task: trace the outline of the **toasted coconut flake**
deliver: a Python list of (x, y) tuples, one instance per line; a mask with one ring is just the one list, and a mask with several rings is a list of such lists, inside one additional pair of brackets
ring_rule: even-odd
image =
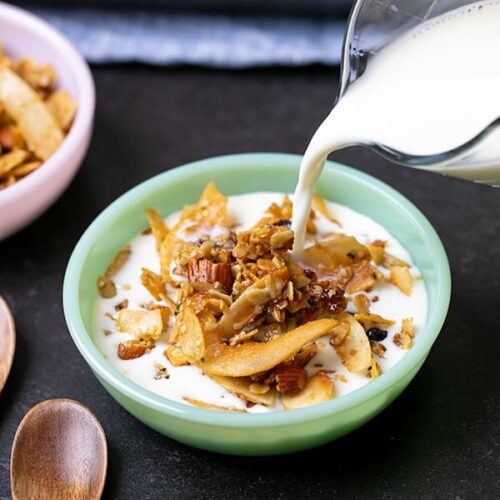
[(245, 413), (246, 410), (233, 407), (225, 407), (204, 402), (199, 400), (184, 396), (183, 399), (187, 402), (195, 406), (206, 409), (223, 411), (230, 412), (236, 412)]
[(177, 363), (181, 359), (180, 352), (182, 355), (186, 363), (195, 363), (201, 360), (205, 355), (206, 349), (204, 333), (200, 322), (192, 307), (185, 303), (181, 307), (175, 319), (175, 325), (171, 340), (176, 342), (176, 347), (180, 350), (179, 356), (177, 356)]
[(164, 280), (168, 283), (173, 286), (177, 286), (177, 281), (172, 277), (171, 273), (171, 269), (176, 248), (183, 243), (177, 236), (175, 232), (175, 227), (165, 236), (161, 245), (160, 252), (160, 263), (162, 276)]
[(150, 310), (159, 310), (162, 316), (163, 325), (165, 330), (168, 324), (168, 323), (171, 313), (170, 307), (159, 304), (156, 304), (152, 302), (148, 305), (147, 309)]
[(352, 266), (353, 274), (346, 286), (346, 292), (350, 294), (368, 290), (372, 288), (383, 279), (383, 274), (378, 270), (372, 266), (366, 260)]
[(210, 181), (207, 185), (197, 203), (194, 205), (184, 207), (180, 217), (180, 223), (184, 224), (189, 221), (191, 221), (205, 225), (214, 226), (218, 225), (223, 226), (227, 226), (227, 198), (218, 191), (214, 183)]
[(179, 346), (172, 344), (165, 349), (164, 354), (171, 364), (176, 367), (188, 365), (189, 363)]
[(265, 384), (256, 384), (251, 379), (247, 378), (227, 377), (211, 375), (212, 379), (230, 392), (241, 398), (256, 404), (261, 404), (270, 407), (274, 405), (275, 395), (275, 391), (271, 389), (264, 391), (257, 391), (255, 390), (257, 386), (265, 386)]
[(145, 287), (155, 300), (165, 300), (167, 297), (166, 293), (165, 284), (162, 280), (161, 276), (146, 268), (142, 268), (141, 273), (141, 284)]
[(409, 268), (412, 266), (403, 260), (396, 257), (386, 252), (385, 251), (384, 255), (382, 263), (381, 263), (383, 267), (390, 270), (393, 267), (397, 266), (398, 267), (405, 267)]
[(292, 213), (292, 203), (288, 196), (285, 194), (282, 204), (272, 203), (265, 212), (262, 218), (256, 223), (252, 229), (252, 231), (260, 227), (270, 224), (282, 226), (289, 227), (291, 223)]
[(412, 292), (413, 287), (413, 283), (411, 275), (408, 267), (404, 266), (393, 266), (390, 271), (390, 279), (391, 283), (398, 287), (405, 295), (410, 296)]
[(229, 344), (229, 345), (233, 346), (251, 339), (260, 331), (256, 328), (248, 331), (243, 331), (235, 335), (230, 339)]
[[(359, 372), (367, 369), (371, 364), (372, 358), (370, 344), (368, 338), (362, 325), (351, 315), (347, 313), (343, 313), (337, 317), (340, 321), (349, 323), (349, 331), (342, 341), (332, 341), (336, 351), (343, 363), (350, 372)], [(338, 333), (334, 329), (334, 335)]]
[(31, 173), (39, 168), (43, 162), (35, 160), (36, 161), (31, 161), (23, 164), (16, 167), (11, 171), (11, 175), (18, 179), (20, 179)]
[(156, 210), (152, 209), (147, 209), (146, 213), (151, 230), (156, 242), (156, 248), (159, 253), (163, 242), (165, 238), (168, 233), (168, 229), (165, 223), (161, 218)]
[(49, 111), (55, 119), (61, 129), (66, 132), (70, 129), (75, 117), (78, 105), (76, 100), (72, 99), (68, 93), (62, 89), (53, 93), (47, 98), (45, 102)]
[(258, 280), (252, 285), (247, 288), (229, 308), (218, 323), (217, 330), (220, 336), (226, 338), (230, 338), (234, 335), (259, 314), (262, 312), (264, 304), (277, 297), (285, 287), (288, 276), (287, 268), (283, 268)]
[(29, 155), (27, 151), (17, 150), (0, 156), (0, 177), (4, 176), (9, 173), (14, 169), (19, 166), (27, 159)]
[(385, 255), (386, 255), (385, 251), (386, 241), (376, 240), (367, 246), (370, 252), (371, 258), (376, 265), (381, 265), (384, 260)]
[(64, 136), (56, 121), (48, 110), (45, 104), (23, 79), (8, 68), (0, 68), (0, 100), (8, 113), (16, 122), (30, 149), (42, 160), (47, 160), (58, 148), (62, 144)]
[(57, 77), (54, 68), (49, 64), (40, 64), (29, 58), (25, 57), (18, 61), (15, 66), (16, 73), (24, 80), (35, 90), (42, 90), (46, 91), (51, 89), (55, 86)]
[(220, 354), (209, 358), (203, 364), (203, 369), (207, 374), (235, 377), (242, 377), (252, 375), (270, 370), (279, 364), (292, 359), (298, 351), (310, 342), (330, 332), (338, 323), (335, 319), (322, 319), (312, 321), (278, 337), (263, 343), (249, 341), (234, 347), (221, 344)]
[(390, 326), (394, 324), (393, 320), (386, 319), (381, 316), (377, 314), (356, 313), (354, 316), (355, 319), (369, 328), (373, 325), (377, 325), (386, 327)]
[(140, 310), (122, 309), (117, 313), (116, 327), (118, 331), (132, 334), (135, 337), (139, 339), (159, 339), (164, 327), (161, 311), (157, 310), (148, 311)]
[(306, 265), (311, 267), (332, 270), (342, 265), (349, 265), (369, 258), (369, 252), (367, 248), (359, 243), (354, 237), (341, 235), (337, 238), (319, 242), (305, 249), (303, 255), (303, 260)]
[(332, 399), (334, 395), (334, 382), (329, 378), (327, 373), (323, 371), (319, 371), (309, 379), (305, 387), (301, 391), (294, 393), (288, 393), (281, 396), (281, 399), (284, 409), (288, 410), (307, 407)]
[(266, 384), (262, 383), (255, 382), (250, 384), (249, 388), (252, 393), (258, 395), (267, 394), (270, 390), (270, 386)]
[(328, 220), (336, 225), (341, 226), (341, 223), (334, 217), (330, 213), (328, 206), (323, 198), (314, 192), (312, 200), (312, 208), (320, 213)]

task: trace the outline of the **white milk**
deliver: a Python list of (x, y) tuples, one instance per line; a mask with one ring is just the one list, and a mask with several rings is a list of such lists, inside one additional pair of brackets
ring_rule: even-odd
[[(365, 73), (349, 87), (314, 135), (303, 158), (299, 181), (296, 189), (293, 226), (296, 236), (294, 250), (297, 256), (303, 248), (305, 229), (312, 191), (328, 154), (353, 144), (383, 145), (408, 155), (423, 156), (438, 154), (454, 149), (469, 141), (500, 116), (500, 1), (481, 1), (434, 18), (402, 36), (369, 60)], [(427, 168), (437, 172), (496, 185), (500, 184), (500, 130), (495, 130), (473, 151), (451, 162)]]

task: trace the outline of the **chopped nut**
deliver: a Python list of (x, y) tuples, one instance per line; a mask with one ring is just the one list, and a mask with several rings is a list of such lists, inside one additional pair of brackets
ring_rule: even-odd
[(402, 320), (401, 331), (395, 334), (393, 340), (394, 344), (403, 349), (407, 349), (411, 348), (413, 344), (414, 330), (413, 322), (412, 318), (406, 318)]
[(120, 343), (118, 346), (118, 355), (120, 359), (124, 360), (128, 360), (135, 359), (142, 356), (146, 353), (147, 347), (145, 344), (138, 340), (131, 340), (124, 343)]
[(116, 286), (112, 279), (104, 275), (100, 275), (97, 280), (97, 286), (98, 292), (102, 298), (110, 298), (115, 297), (117, 293)]
[(357, 309), (359, 313), (368, 313), (369, 311), (370, 305), (371, 303), (369, 297), (364, 294), (359, 294), (354, 297), (354, 304)]
[(123, 310), (121, 309), (126, 309), (128, 306), (128, 299), (125, 299), (119, 303), (115, 305), (115, 310), (118, 311)]
[(371, 381), (372, 380), (376, 378), (381, 375), (382, 371), (379, 364), (378, 363), (375, 359), (372, 359), (372, 363), (370, 367), (368, 369), (368, 375)]
[(156, 380), (165, 379), (169, 379), (170, 375), (166, 367), (161, 364), (157, 362), (154, 363), (155, 368), (155, 372), (154, 379)]
[(410, 335), (406, 332), (399, 332), (401, 333), (396, 333), (393, 338), (393, 343), (400, 348), (406, 350), (411, 348), (412, 346), (412, 339)]
[(408, 267), (404, 266), (393, 266), (390, 271), (390, 281), (402, 291), (405, 295), (410, 296), (412, 292), (413, 284), (411, 275)]
[(307, 381), (307, 372), (303, 367), (296, 365), (280, 365), (275, 369), (276, 387), (280, 393), (285, 393), (302, 390), (305, 386)]
[(386, 348), (383, 344), (374, 341), (370, 341), (370, 343), (371, 349), (373, 354), (381, 358), (385, 358)]
[(402, 320), (401, 331), (407, 333), (412, 339), (414, 336), (414, 331), (413, 318), (409, 317), (411, 318), (405, 318)]
[(283, 405), (286, 410), (297, 408), (301, 408), (314, 405), (332, 399), (334, 392), (334, 386), (333, 381), (329, 378), (327, 373), (323, 371), (319, 371), (307, 381), (306, 385), (301, 391), (283, 394), (281, 398)]
[(127, 246), (120, 250), (115, 256), (112, 262), (110, 263), (105, 272), (105, 276), (109, 278), (115, 276), (122, 268), (128, 260), (130, 256), (131, 252), (129, 244)]
[(360, 263), (356, 264), (352, 267), (353, 271), (353, 275), (347, 284), (346, 288), (346, 292), (351, 294), (362, 291), (367, 291), (375, 286), (380, 281), (383, 279), (383, 274), (378, 270), (372, 266), (366, 261), (361, 261)]
[(192, 259), (188, 263), (188, 280), (197, 290), (205, 290), (212, 287), (209, 286), (220, 282), (221, 288), (226, 291), (230, 291), (232, 286), (233, 278), (230, 264), (214, 263), (207, 259), (198, 260)]

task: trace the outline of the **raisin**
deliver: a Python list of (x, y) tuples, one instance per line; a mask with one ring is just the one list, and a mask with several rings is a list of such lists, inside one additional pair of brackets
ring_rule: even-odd
[(367, 333), (368, 339), (375, 342), (379, 342), (384, 341), (388, 334), (389, 333), (385, 330), (379, 329), (380, 328), (373, 327), (368, 330)]
[(275, 226), (285, 226), (289, 228), (291, 227), (291, 221), (288, 219), (282, 219), (275, 222), (272, 224)]

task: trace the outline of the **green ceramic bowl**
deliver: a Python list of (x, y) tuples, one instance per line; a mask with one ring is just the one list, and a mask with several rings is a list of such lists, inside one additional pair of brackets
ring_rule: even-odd
[(422, 273), (429, 297), (429, 307), (427, 323), (414, 346), (397, 365), (369, 384), (349, 394), (309, 408), (265, 414), (243, 414), (219, 412), (192, 407), (169, 400), (144, 389), (122, 375), (106, 361), (93, 343), (91, 330), (93, 305), (96, 298), (96, 277), (102, 273), (117, 251), (146, 226), (144, 210), (153, 206), (164, 216), (196, 200), (208, 181), (214, 181), (222, 192), (229, 195), (257, 191), (293, 192), (297, 180), (300, 157), (286, 154), (242, 154), (199, 161), (161, 174), (143, 183), (126, 193), (104, 210), (85, 232), (71, 256), (64, 280), (64, 308), (66, 320), (74, 342), (96, 376), (111, 395), (134, 416), (160, 433), (193, 446), (222, 453), (245, 455), (265, 455), (285, 453), (316, 446), (344, 435), (352, 431), (376, 415), (401, 393), (421, 367), (443, 325), (450, 299), (450, 271), (445, 251), (434, 229), (418, 209), (398, 192), (374, 178), (346, 166), (328, 163), (317, 187), (319, 194), (370, 216), (389, 230), (409, 251)]

